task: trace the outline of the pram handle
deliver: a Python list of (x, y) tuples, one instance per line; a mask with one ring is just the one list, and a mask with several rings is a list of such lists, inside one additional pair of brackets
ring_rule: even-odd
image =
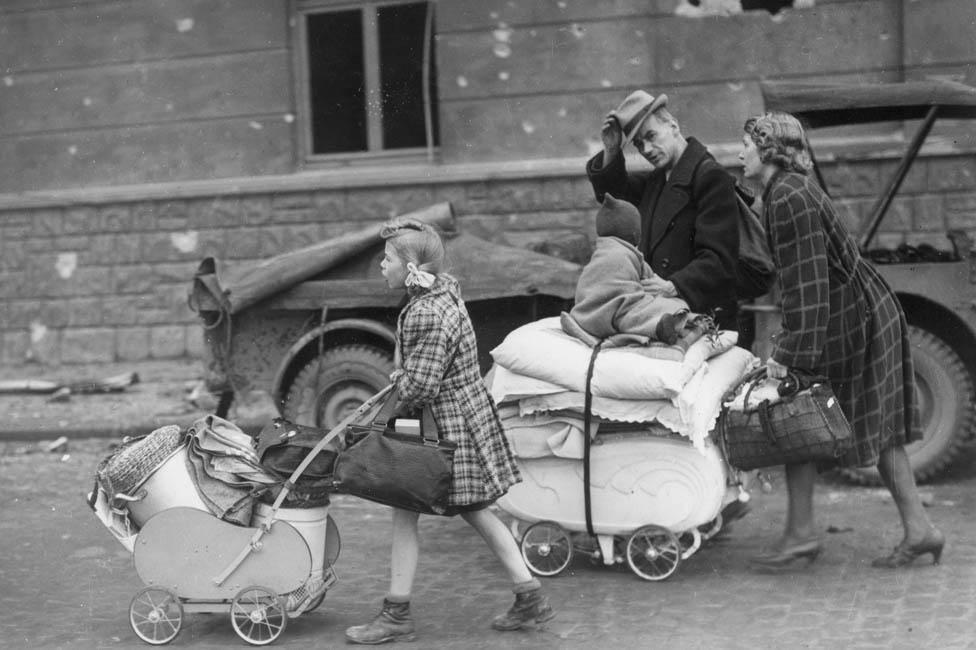
[(391, 383), (369, 399), (332, 429), (314, 446), (284, 484), (272, 507), (272, 511), (267, 519), (255, 532), (250, 541), (234, 559), (226, 569), (214, 579), (215, 584), (220, 585), (236, 570), (252, 551), (260, 549), (260, 540), (266, 532), (270, 531), (278, 510), (297, 480), (319, 452), (333, 439), (343, 431), (352, 422), (373, 407), (379, 400), (384, 398), (394, 387)]

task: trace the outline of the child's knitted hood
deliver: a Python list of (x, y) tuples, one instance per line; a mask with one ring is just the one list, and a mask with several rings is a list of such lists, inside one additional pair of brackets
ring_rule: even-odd
[(626, 201), (616, 199), (610, 194), (606, 193), (602, 204), (596, 215), (596, 230), (598, 236), (615, 236), (635, 246), (639, 245), (641, 232), (641, 219), (637, 207)]

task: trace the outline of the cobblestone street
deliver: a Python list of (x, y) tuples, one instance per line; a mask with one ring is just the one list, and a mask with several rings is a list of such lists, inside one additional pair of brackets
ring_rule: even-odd
[[(501, 570), (475, 532), (458, 519), (423, 518), (421, 522), (422, 554), (413, 607), (418, 626), (417, 648), (590, 648), (594, 647), (747, 648), (976, 648), (976, 478), (971, 458), (961, 458), (956, 471), (940, 483), (923, 488), (931, 516), (949, 538), (942, 566), (932, 566), (927, 558), (900, 572), (872, 569), (869, 562), (899, 541), (896, 510), (883, 489), (850, 487), (828, 477), (817, 487), (817, 513), (825, 547), (817, 563), (770, 575), (750, 570), (746, 559), (777, 532), (784, 514), (785, 490), (780, 476), (774, 474), (772, 493), (753, 492), (753, 510), (726, 533), (709, 541), (665, 582), (644, 582), (625, 569), (596, 566), (579, 556), (564, 575), (543, 581), (559, 614), (544, 630), (497, 633), (488, 628), (491, 617), (509, 607), (511, 596)], [(84, 503), (98, 461), (107, 454), (108, 439), (71, 440), (66, 453), (22, 453), (25, 443), (0, 443), (0, 486), (6, 499), (0, 524), (4, 546), (2, 570), (5, 648), (145, 648), (128, 625), (129, 600), (142, 586), (130, 555), (102, 526)], [(342, 549), (336, 567), (340, 579), (317, 610), (290, 621), (275, 646), (294, 648), (330, 648), (344, 645), (343, 629), (373, 617), (385, 592), (389, 550), (389, 517), (385, 508), (342, 496), (333, 502), (332, 513), (340, 530)], [(216, 648), (242, 645), (227, 616), (187, 613), (173, 647)]]

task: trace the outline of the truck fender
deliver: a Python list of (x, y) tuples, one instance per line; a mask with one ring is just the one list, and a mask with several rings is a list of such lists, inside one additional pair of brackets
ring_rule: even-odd
[(388, 325), (377, 321), (359, 318), (344, 318), (322, 324), (305, 333), (289, 347), (282, 359), (275, 374), (272, 386), (272, 398), (275, 405), (282, 405), (287, 387), (284, 383), (295, 374), (293, 365), (297, 359), (318, 356), (318, 340), (324, 336), (341, 332), (358, 332), (365, 333), (378, 338), (389, 344), (392, 349), (395, 345), (396, 339), (395, 329)]

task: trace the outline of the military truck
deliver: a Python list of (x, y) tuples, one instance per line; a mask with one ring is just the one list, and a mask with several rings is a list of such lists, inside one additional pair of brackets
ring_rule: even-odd
[[(976, 247), (965, 231), (947, 232), (941, 241), (883, 250), (874, 246), (875, 237), (895, 197), (937, 120), (963, 120), (976, 118), (976, 88), (947, 81), (918, 81), (864, 85), (810, 84), (767, 82), (761, 85), (766, 109), (786, 111), (798, 117), (809, 129), (893, 121), (921, 121), (897, 167), (878, 197), (858, 239), (863, 255), (872, 261), (897, 295), (909, 323), (918, 396), (924, 437), (907, 448), (916, 477), (920, 481), (936, 477), (973, 437), (976, 420)], [(860, 483), (877, 484), (880, 479), (874, 468), (845, 471), (847, 477)], [(752, 307), (765, 317), (767, 330), (776, 326), (779, 318), (776, 307), (759, 305)], [(826, 189), (819, 167), (814, 167), (821, 184)]]
[[(405, 300), (404, 292), (389, 290), (379, 271), (384, 245), (379, 234), (381, 221), (353, 232), (262, 261), (233, 268), (213, 258), (203, 259), (195, 275), (189, 298), (205, 329), (207, 388), (220, 395), (217, 413), (225, 415), (235, 394), (257, 389), (268, 390), (280, 412), (295, 422), (329, 428), (386, 385), (393, 368), (396, 317)], [(449, 271), (459, 279), (465, 303), (474, 325), (483, 374), (491, 366), (490, 350), (498, 345), (507, 333), (526, 322), (554, 315), (570, 307), (581, 266), (543, 253), (494, 244), (458, 230), (451, 203), (442, 203), (405, 215), (434, 225), (444, 233)]]

